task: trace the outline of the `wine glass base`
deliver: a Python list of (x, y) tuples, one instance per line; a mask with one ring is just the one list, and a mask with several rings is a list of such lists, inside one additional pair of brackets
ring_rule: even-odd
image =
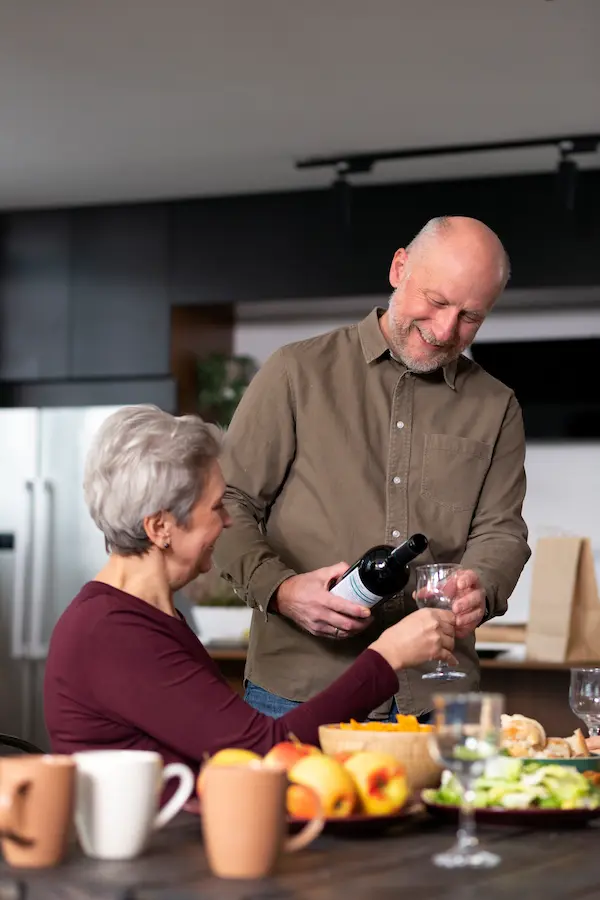
[(466, 677), (466, 673), (461, 671), (449, 669), (444, 671), (437, 670), (423, 674), (422, 679), (426, 680), (449, 681), (462, 679)]
[(494, 853), (477, 848), (470, 850), (466, 850), (453, 849), (443, 853), (438, 854), (433, 857), (433, 861), (436, 866), (449, 869), (464, 868), (475, 868), (479, 869), (496, 867), (501, 861), (501, 857)]

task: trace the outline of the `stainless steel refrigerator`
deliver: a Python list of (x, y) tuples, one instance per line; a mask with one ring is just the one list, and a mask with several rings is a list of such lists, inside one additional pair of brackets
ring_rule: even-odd
[(87, 407), (83, 408), (0, 409), (0, 731), (23, 737), (44, 749), (49, 749), (43, 716), (43, 673), (50, 635), (59, 616), (84, 583), (94, 577), (107, 558), (103, 538), (91, 519), (84, 504), (82, 487), (85, 456), (93, 436), (102, 422), (117, 407)]

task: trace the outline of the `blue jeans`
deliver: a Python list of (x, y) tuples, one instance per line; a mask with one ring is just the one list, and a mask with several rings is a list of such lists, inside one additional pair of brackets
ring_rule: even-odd
[(301, 704), (297, 701), (292, 701), (270, 692), (263, 688), (249, 681), (246, 681), (244, 698), (245, 702), (258, 711), (273, 718), (278, 719)]
[[(275, 719), (279, 718), (301, 704), (297, 701), (289, 700), (273, 693), (247, 680), (244, 701), (258, 711)], [(388, 717), (381, 721), (396, 722), (396, 716), (398, 708), (394, 698)], [(420, 723), (425, 724), (431, 721), (431, 713), (426, 713), (418, 717)]]

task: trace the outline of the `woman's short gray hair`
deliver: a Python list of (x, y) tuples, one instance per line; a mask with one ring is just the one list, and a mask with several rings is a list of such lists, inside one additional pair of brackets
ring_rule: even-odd
[(219, 456), (222, 442), (222, 430), (193, 415), (175, 417), (155, 406), (146, 405), (121, 408), (106, 419), (96, 434), (87, 455), (84, 476), (84, 497), (92, 518), (105, 537), (107, 549), (122, 555), (143, 554), (151, 545), (143, 525), (144, 518), (162, 511), (171, 512), (178, 524), (184, 526), (203, 489), (210, 464)]

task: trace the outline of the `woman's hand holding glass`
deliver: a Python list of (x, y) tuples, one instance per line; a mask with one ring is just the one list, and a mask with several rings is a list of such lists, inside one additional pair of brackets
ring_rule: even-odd
[[(422, 609), (453, 610), (453, 603), (460, 599), (458, 581), (461, 571), (460, 565), (455, 564), (431, 564), (416, 567), (417, 579), (415, 597), (417, 605)], [(450, 669), (447, 661), (439, 657), (434, 671), (423, 674), (423, 679), (442, 681), (458, 680), (466, 677), (466, 673), (456, 669)]]
[(427, 661), (440, 660), (456, 666), (457, 661), (452, 652), (454, 647), (455, 616), (451, 610), (429, 609), (422, 609), (410, 614), (386, 630), (369, 648), (380, 653), (395, 670), (417, 666)]

